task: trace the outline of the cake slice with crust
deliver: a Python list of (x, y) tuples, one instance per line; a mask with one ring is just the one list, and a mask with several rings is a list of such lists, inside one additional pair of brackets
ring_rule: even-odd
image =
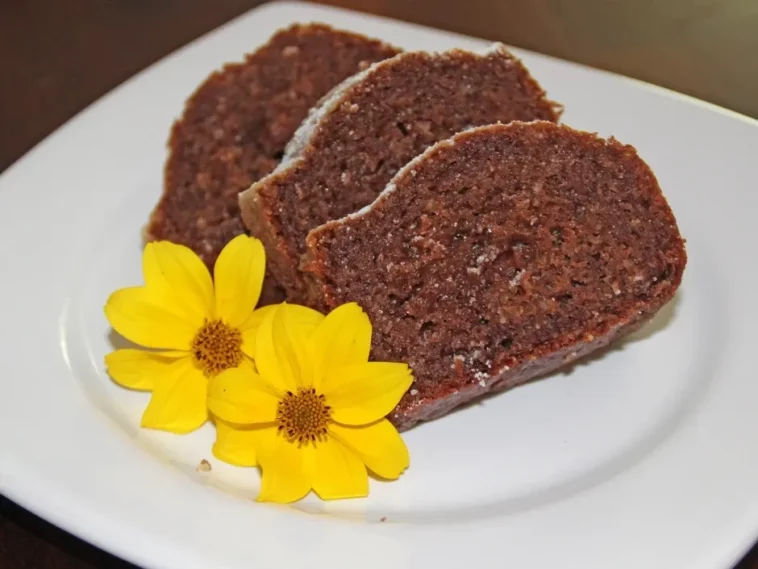
[(399, 430), (440, 416), (480, 396), (516, 386), (603, 347), (649, 320), (677, 291), (686, 263), (686, 251), (674, 217), (652, 172), (632, 147), (546, 121), (485, 126), (464, 132), (435, 145), (401, 169), (377, 199), (364, 209), (310, 231), (304, 263), (309, 303), (326, 311), (350, 300), (359, 303), (371, 318), (374, 331), (371, 356), (379, 360), (408, 362), (414, 372), (414, 383), (390, 417)]
[(302, 301), (304, 290), (298, 265), (308, 231), (332, 219), (337, 219), (372, 202), (395, 173), (412, 158), (434, 143), (472, 126), (517, 120), (558, 120), (559, 107), (545, 97), (545, 93), (520, 62), (502, 46), (497, 45), (483, 54), (454, 50), (439, 54), (408, 52), (375, 64), (365, 71), (345, 81), (323, 100), (296, 133), (276, 171), (239, 195), (242, 216), (251, 233), (263, 241), (269, 256), (271, 271), (293, 301)]
[[(380, 41), (320, 24), (297, 24), (278, 32), (263, 46), (239, 63), (229, 64), (210, 75), (187, 101), (182, 115), (173, 126), (168, 144), (169, 156), (165, 166), (164, 191), (144, 231), (146, 240), (167, 240), (188, 246), (196, 252), (211, 269), (222, 248), (235, 236), (245, 231), (239, 212), (238, 193), (276, 167), (287, 143), (312, 106), (338, 83), (375, 62), (396, 55), (399, 50)], [(270, 274), (264, 282), (261, 305), (281, 300), (282, 292)]]

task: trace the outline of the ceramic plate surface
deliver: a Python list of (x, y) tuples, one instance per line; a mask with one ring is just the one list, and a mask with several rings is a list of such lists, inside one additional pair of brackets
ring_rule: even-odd
[[(688, 241), (689, 262), (679, 295), (647, 327), (600, 357), (406, 433), (413, 465), (398, 483), (373, 482), (369, 500), (325, 503), (309, 499), (291, 508), (256, 504), (257, 470), (228, 467), (210, 456), (211, 426), (185, 438), (136, 428), (149, 395), (125, 391), (108, 380), (101, 362), (114, 343), (101, 308), (111, 290), (140, 282), (140, 230), (161, 191), (167, 133), (187, 97), (210, 71), (258, 47), (277, 29), (296, 21), (318, 20), (388, 40), (407, 49), (484, 48), (488, 42), (335, 9), (296, 3), (277, 3), (258, 8), (184, 48), (128, 81), (58, 130), (0, 177), (0, 260), (2, 388), (0, 395), (0, 492), (85, 539), (145, 567), (180, 569), (328, 569), (503, 567), (522, 569), (726, 569), (747, 549), (758, 534), (758, 383), (754, 363), (758, 348), (758, 310), (755, 213), (758, 209), (758, 122), (639, 82), (518, 50), (551, 97), (567, 105), (563, 122), (635, 145), (654, 170)], [(210, 474), (194, 470), (204, 457), (213, 464)]]

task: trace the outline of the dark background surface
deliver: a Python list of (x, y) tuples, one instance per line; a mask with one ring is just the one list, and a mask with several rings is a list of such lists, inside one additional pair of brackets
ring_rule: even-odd
[[(331, 0), (333, 4), (495, 40), (628, 75), (677, 90), (758, 118), (758, 0)], [(251, 0), (0, 0), (0, 172), (76, 113), (138, 71), (195, 38), (263, 2)], [(0, 497), (0, 567), (11, 569), (51, 569), (134, 568), (74, 538)], [(758, 569), (758, 547), (739, 565), (739, 569)]]

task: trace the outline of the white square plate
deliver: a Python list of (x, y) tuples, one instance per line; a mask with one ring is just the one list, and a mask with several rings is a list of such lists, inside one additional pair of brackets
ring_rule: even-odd
[(690, 260), (679, 295), (649, 326), (615, 349), (550, 379), (522, 387), (407, 433), (413, 465), (398, 483), (374, 483), (368, 500), (327, 503), (309, 500), (289, 508), (252, 503), (259, 475), (214, 461), (211, 473), (195, 472), (199, 460), (210, 457), (211, 426), (185, 438), (136, 428), (147, 395), (119, 389), (104, 374), (102, 359), (114, 344), (101, 308), (110, 290), (140, 282), (140, 229), (160, 192), (167, 134), (185, 99), (210, 71), (265, 42), (275, 30), (296, 21), (318, 20), (381, 38), (409, 49), (483, 48), (488, 42), (336, 9), (291, 2), (266, 5), (209, 34), (134, 77), (61, 128), (0, 177), (0, 257), (3, 266), (0, 342), (3, 375), (0, 396), (0, 491), (51, 521), (118, 555), (150, 568), (194, 569), (305, 568), (353, 569), (495, 567), (563, 569), (726, 569), (758, 536), (758, 389), (754, 361), (758, 342), (755, 246), (758, 205), (758, 123), (721, 109), (628, 79), (530, 53), (518, 52), (552, 98), (566, 104), (565, 123), (632, 143), (655, 170), (688, 242)]

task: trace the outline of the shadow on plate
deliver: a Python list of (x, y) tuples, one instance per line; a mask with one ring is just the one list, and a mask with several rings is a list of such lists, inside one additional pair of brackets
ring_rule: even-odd
[(487, 401), (506, 392), (529, 384), (558, 376), (569, 376), (574, 374), (578, 369), (590, 365), (614, 352), (621, 352), (629, 346), (637, 342), (646, 340), (663, 330), (674, 320), (677, 308), (680, 303), (680, 294), (676, 294), (672, 300), (661, 308), (653, 318), (636, 331), (616, 341), (585, 356), (565, 365), (558, 369), (538, 376), (530, 380), (511, 388), (487, 393), (455, 409), (445, 416), (451, 415), (483, 404)]

